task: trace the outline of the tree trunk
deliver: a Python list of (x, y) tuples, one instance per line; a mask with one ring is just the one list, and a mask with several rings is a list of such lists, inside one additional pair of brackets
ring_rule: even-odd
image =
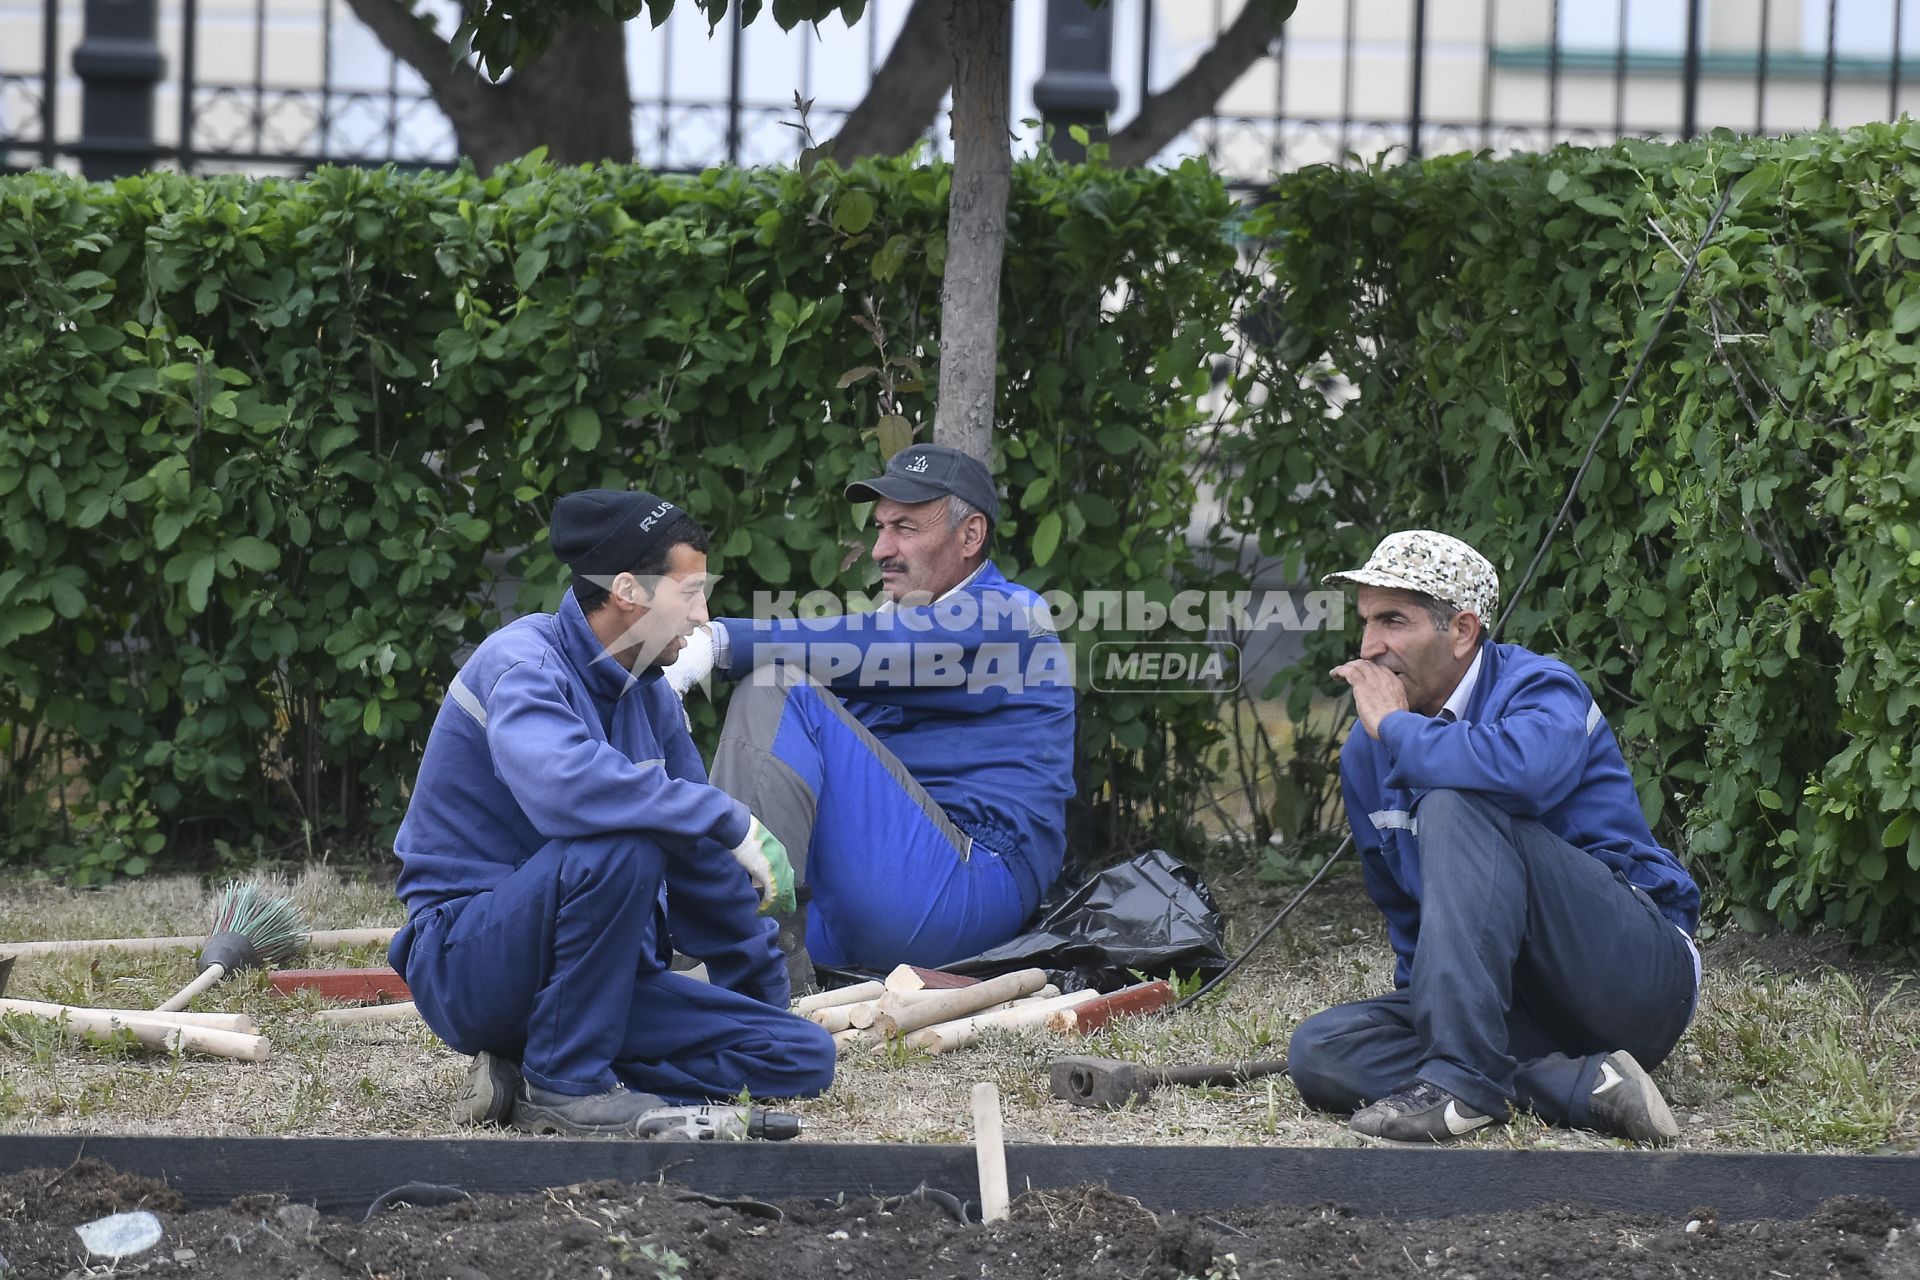
[(575, 17), (561, 24), (549, 49), (502, 84), (488, 84), (469, 63), (454, 57), (448, 41), (437, 34), (430, 19), (412, 14), (405, 0), (348, 0), (349, 7), (394, 55), (421, 76), (435, 102), (455, 128), (457, 150), (483, 173), (544, 143), (555, 163), (579, 163), (605, 159), (626, 161), (633, 159), (632, 111), (625, 59), (625, 32)]
[(952, 125), (954, 164), (948, 218), (948, 247), (943, 281), (938, 396), (933, 440), (987, 461), (994, 428), (998, 306), (1011, 168), (1009, 112), (1011, 0), (955, 0), (951, 33), (954, 61)]
[(1136, 117), (1109, 139), (1109, 160), (1114, 166), (1140, 166), (1148, 163), (1200, 117), (1206, 114), (1257, 60), (1266, 55), (1292, 5), (1284, 0), (1248, 0), (1240, 14), (1175, 84), (1147, 99)]
[(904, 153), (933, 124), (940, 102), (953, 82), (953, 55), (948, 32), (956, 0), (915, 0), (886, 58), (875, 73), (865, 96), (847, 116), (838, 134), (828, 144), (836, 161), (844, 166), (868, 154), (888, 156)]
[(510, 106), (533, 141), (511, 153), (516, 155), (544, 142), (550, 161), (563, 166), (607, 161), (628, 162), (634, 158), (633, 111), (627, 66), (625, 30), (585, 17), (569, 17), (558, 25), (551, 45), (501, 87)]

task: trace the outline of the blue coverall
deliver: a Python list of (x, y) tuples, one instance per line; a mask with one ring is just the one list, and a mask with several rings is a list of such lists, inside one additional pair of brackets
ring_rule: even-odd
[[(729, 850), (745, 838), (750, 816), (739, 803), (709, 784), (678, 697), (654, 672), (633, 676), (605, 653), (570, 591), (556, 613), (523, 617), (490, 636), (462, 666), (435, 721), (394, 850), (403, 864), (397, 888), (410, 913), (390, 952), (429, 1026), (460, 1053), (490, 1051), (518, 1061), (528, 1081), (571, 1096), (601, 1092), (618, 1083), (671, 1100), (816, 1094), (831, 1082), (835, 1046), (822, 1029), (785, 1011), (790, 989), (772, 921), (759, 916), (757, 892)], [(673, 948), (707, 962), (711, 985), (669, 971)]]
[(813, 892), (806, 945), (815, 963), (879, 969), (903, 962), (938, 966), (997, 945), (1015, 935), (1062, 872), (1066, 805), (1074, 790), (1075, 707), (1071, 655), (1052, 632), (1044, 601), (988, 562), (936, 603), (824, 618), (777, 620), (720, 619), (719, 673), (739, 680), (713, 770), (716, 782), (752, 803), (756, 815), (785, 843)]
[(1488, 1115), (1503, 1116), (1517, 1103), (1551, 1122), (1586, 1128), (1590, 1095), (1607, 1052), (1625, 1048), (1647, 1069), (1664, 1059), (1688, 1026), (1697, 996), (1698, 958), (1690, 941), (1701, 899), (1687, 871), (1651, 835), (1618, 744), (1590, 692), (1571, 667), (1516, 645), (1487, 643), (1465, 712), (1456, 719), (1397, 710), (1380, 720), (1378, 741), (1357, 724), (1341, 753), (1342, 788), (1367, 890), (1384, 914), (1396, 959), (1394, 992), (1319, 1012), (1300, 1023), (1289, 1045), (1289, 1070), (1304, 1098), (1322, 1109), (1347, 1112), (1416, 1080), (1428, 1081)]

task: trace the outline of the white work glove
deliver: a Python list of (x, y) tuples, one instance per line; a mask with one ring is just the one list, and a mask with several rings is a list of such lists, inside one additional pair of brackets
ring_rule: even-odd
[(751, 816), (748, 836), (730, 852), (746, 871), (760, 896), (762, 914), (775, 910), (789, 914), (797, 909), (793, 870), (783, 844), (757, 818)]
[(683, 647), (672, 663), (662, 669), (662, 676), (673, 690), (683, 698), (692, 687), (705, 681), (714, 669), (717, 654), (710, 623), (698, 627), (686, 637)]

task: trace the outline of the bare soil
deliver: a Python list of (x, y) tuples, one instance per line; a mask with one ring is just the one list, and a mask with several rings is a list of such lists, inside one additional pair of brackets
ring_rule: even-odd
[[(963, 1224), (936, 1201), (924, 1199), (712, 1203), (668, 1184), (589, 1183), (537, 1193), (388, 1208), (359, 1223), (270, 1197), (243, 1197), (223, 1208), (188, 1211), (166, 1185), (84, 1160), (67, 1169), (30, 1171), (0, 1179), (0, 1276), (49, 1280), (108, 1275), (380, 1280), (498, 1280), (503, 1277), (755, 1280), (910, 1280), (1113, 1280), (1251, 1280), (1284, 1277), (1433, 1277), (1437, 1280), (1533, 1280), (1537, 1277), (1920, 1278), (1920, 1226), (1880, 1201), (1838, 1197), (1801, 1221), (1719, 1222), (1709, 1205), (1681, 1219), (1557, 1207), (1515, 1213), (1408, 1222), (1356, 1217), (1337, 1206), (1280, 1206), (1206, 1214), (1157, 1214), (1102, 1189), (1022, 1195), (1009, 1222), (989, 1227)], [(88, 1257), (73, 1227), (110, 1213), (140, 1208), (157, 1213), (167, 1232), (160, 1246), (117, 1261)]]

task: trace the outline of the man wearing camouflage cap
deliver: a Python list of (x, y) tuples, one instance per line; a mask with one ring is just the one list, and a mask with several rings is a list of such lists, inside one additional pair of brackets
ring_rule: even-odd
[(1494, 567), (1467, 543), (1437, 532), (1412, 529), (1385, 537), (1364, 566), (1325, 578), (1355, 585), (1362, 635), (1359, 656), (1331, 671), (1352, 690), (1358, 720), (1340, 757), (1345, 803), (1369, 894), (1385, 914), (1396, 961), (1393, 992), (1318, 1012), (1298, 1025), (1289, 1049), (1290, 1074), (1311, 1106), (1352, 1115), (1351, 1128), (1368, 1138), (1407, 1145), (1452, 1141), (1501, 1121), (1517, 1106), (1555, 1123), (1653, 1143), (1671, 1142), (1678, 1128), (1647, 1070), (1665, 1058), (1690, 1022), (1699, 986), (1699, 956), (1691, 940), (1699, 909), (1699, 891), (1677, 860), (1654, 840), (1614, 736), (1581, 678), (1560, 661), (1486, 637), (1500, 589)]

